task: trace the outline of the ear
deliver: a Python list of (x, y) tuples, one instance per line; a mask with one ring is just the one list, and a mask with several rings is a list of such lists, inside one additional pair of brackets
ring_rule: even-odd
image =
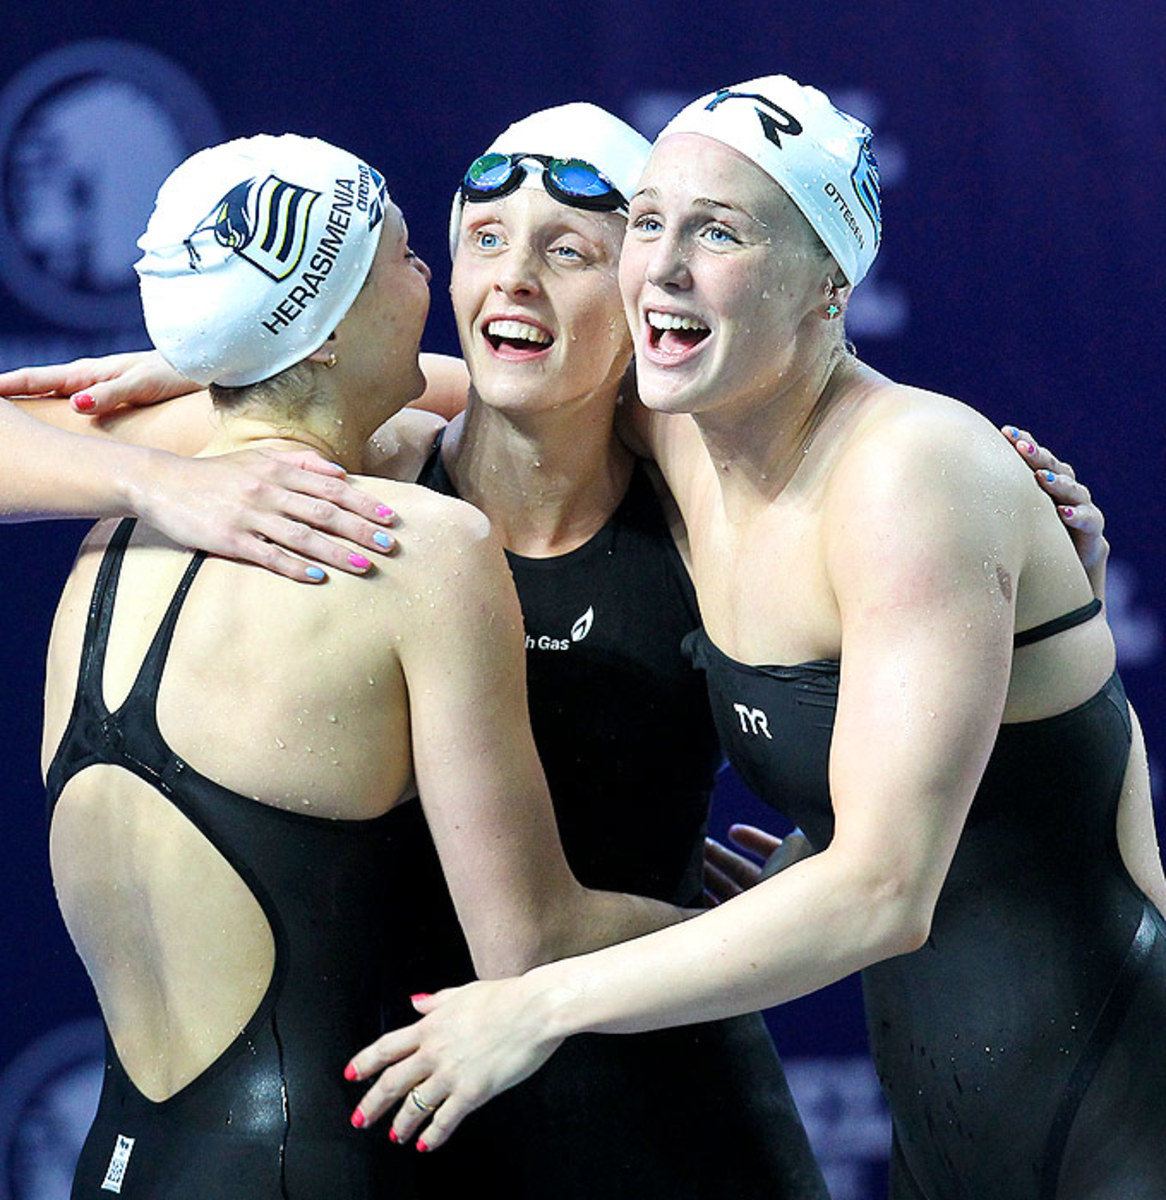
[(831, 257), (828, 261), (829, 270), (823, 284), (823, 294), (825, 298), (824, 319), (831, 320), (844, 315), (853, 287), (847, 282), (844, 274)]
[(328, 335), (327, 339), (321, 347), (306, 357), (308, 361), (315, 362), (327, 366), (335, 366), (336, 358), (335, 348), (336, 340), (336, 331)]

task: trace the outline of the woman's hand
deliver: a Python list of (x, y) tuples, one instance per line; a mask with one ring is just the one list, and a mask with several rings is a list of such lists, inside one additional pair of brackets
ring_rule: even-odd
[(704, 884), (706, 895), (713, 904), (723, 903), (814, 852), (811, 844), (802, 832), (796, 829), (784, 838), (752, 825), (733, 824), (727, 834), (736, 851), (711, 838), (705, 839)]
[(356, 1055), (344, 1071), (348, 1080), (368, 1080), (379, 1074), (352, 1114), (352, 1123), (360, 1128), (372, 1124), (399, 1105), (388, 1137), (403, 1144), (420, 1132), (417, 1150), (433, 1150), (446, 1141), (466, 1116), (494, 1096), (527, 1078), (550, 1057), (563, 1039), (549, 1036), (545, 992), (533, 983), (535, 973), (518, 978), (475, 983), (429, 995), (413, 996), (413, 1005), (424, 1019), (385, 1035)]
[(91, 415), (102, 415), (121, 405), (139, 406), (152, 404), (199, 390), (199, 386), (180, 375), (155, 351), (137, 351), (92, 358), (81, 358), (68, 363), (13, 370), (0, 374), (0, 396), (44, 396), (70, 398), (76, 410)]
[(1001, 430), (1034, 472), (1039, 485), (1051, 498), (1063, 523), (1067, 528), (1090, 581), (1094, 594), (1104, 602), (1106, 569), (1110, 546), (1104, 536), (1104, 515), (1092, 500), (1089, 489), (1077, 481), (1073, 466), (1059, 460), (1049, 449), (1040, 446), (1029, 432), (1007, 424)]
[(393, 511), (347, 481), (344, 469), (311, 452), (246, 451), (220, 456), (193, 459), (154, 451), (147, 477), (135, 480), (133, 507), (138, 516), (177, 543), (259, 566), (300, 582), (322, 582), (328, 567), (361, 575), (372, 565), (369, 559), (323, 534), (336, 535), (381, 554), (391, 553), (397, 542), (384, 527), (394, 521)]

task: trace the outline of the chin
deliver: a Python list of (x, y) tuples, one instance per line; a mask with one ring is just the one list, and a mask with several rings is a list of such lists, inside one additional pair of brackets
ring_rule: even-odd
[(637, 364), (637, 388), (640, 401), (647, 408), (656, 412), (676, 414), (687, 414), (700, 411), (705, 390), (694, 385), (693, 381), (679, 378), (673, 373), (660, 370), (649, 365), (645, 368)]

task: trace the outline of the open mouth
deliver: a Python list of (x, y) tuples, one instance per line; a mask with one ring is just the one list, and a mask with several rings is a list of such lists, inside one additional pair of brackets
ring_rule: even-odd
[(545, 352), (554, 342), (554, 336), (541, 327), (524, 321), (512, 319), (494, 319), (485, 323), (484, 335), (494, 352), (501, 357), (512, 359), (529, 358)]
[(679, 357), (687, 353), (704, 341), (710, 334), (710, 328), (698, 318), (650, 310), (646, 313), (649, 346), (664, 355)]

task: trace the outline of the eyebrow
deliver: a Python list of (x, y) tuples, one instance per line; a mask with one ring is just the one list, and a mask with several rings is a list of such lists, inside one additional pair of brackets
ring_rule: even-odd
[[(764, 227), (765, 222), (740, 205), (707, 197), (695, 197), (691, 202), (691, 206), (707, 209), (725, 210), (736, 213)], [(632, 196), (632, 203), (643, 196), (654, 201), (659, 201), (659, 189), (649, 186), (639, 190)]]

